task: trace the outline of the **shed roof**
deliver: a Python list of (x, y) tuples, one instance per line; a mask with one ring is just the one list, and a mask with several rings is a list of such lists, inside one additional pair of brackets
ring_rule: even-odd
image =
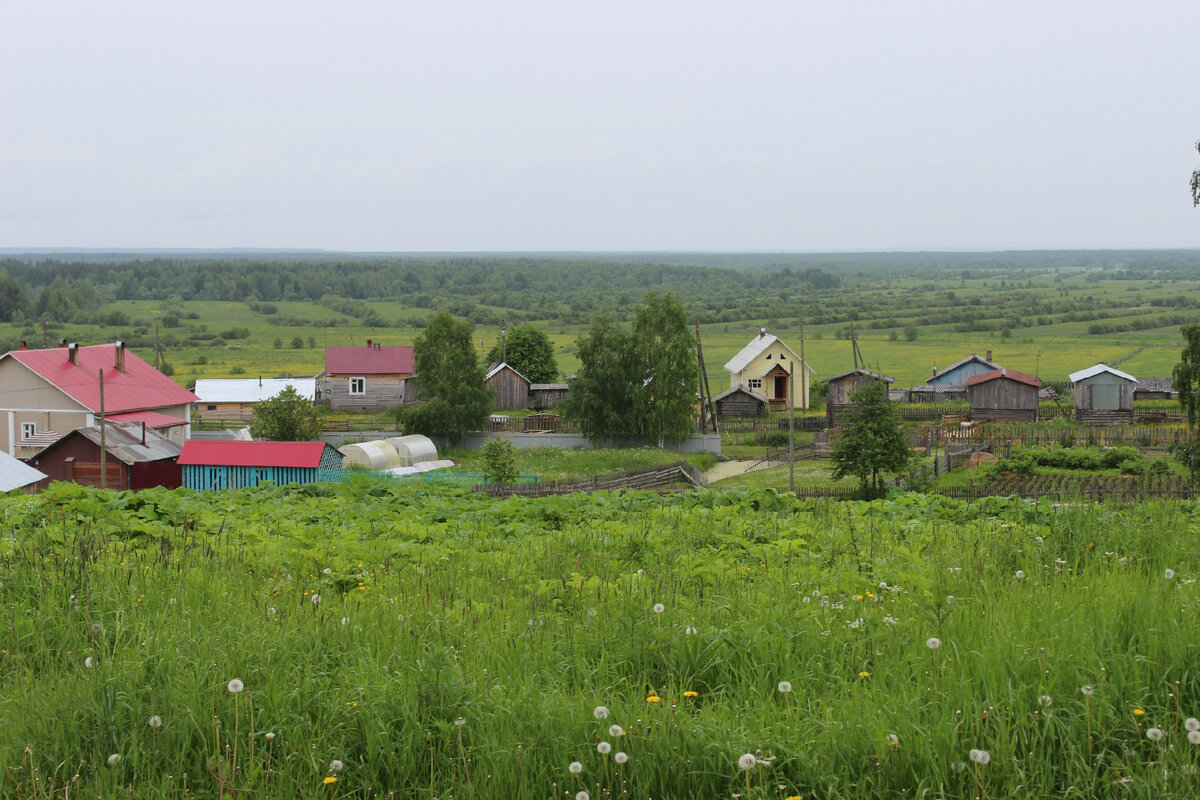
[(112, 343), (77, 347), (77, 364), (70, 361), (68, 348), (10, 351), (0, 358), (13, 358), (95, 414), (100, 410), (99, 373), (104, 374), (104, 406), (107, 414), (188, 404), (196, 401), (196, 396), (127, 349), (124, 353), (124, 369), (116, 368), (118, 346)]
[(955, 369), (973, 361), (977, 361), (994, 369), (1001, 369), (1000, 365), (995, 363), (984, 357), (974, 353), (962, 358), (946, 367), (936, 371), (934, 377), (940, 376)]
[(569, 389), (569, 385), (565, 383), (551, 383), (541, 384), (535, 383), (530, 385), (530, 391), (566, 391)]
[(335, 374), (363, 375), (374, 374), (411, 374), (416, 367), (413, 346), (363, 346), (361, 347), (325, 347), (325, 372)]
[(11, 491), (32, 484), (49, 476), (0, 450), (0, 493)]
[(315, 397), (316, 389), (316, 377), (300, 378), (217, 379), (196, 379), (195, 392), (200, 402), (207, 403), (231, 402), (246, 403), (257, 403), (274, 397), (290, 385), (302, 398), (312, 401)]
[(520, 378), (527, 383), (529, 383), (528, 379), (526, 378), (514, 368), (506, 362), (501, 362), (492, 366), (485, 375), (485, 381), (490, 379), (504, 369), (508, 369)]
[(1139, 391), (1174, 392), (1173, 377), (1151, 377), (1149, 378), (1139, 378), (1136, 382), (1135, 391)]
[(966, 386), (972, 386), (998, 379), (1004, 378), (1025, 384), (1035, 387), (1041, 387), (1042, 381), (1038, 378), (1017, 371), (1001, 368), (970, 377), (966, 382)]
[(105, 419), (115, 423), (145, 423), (148, 427), (156, 429), (164, 429), (189, 424), (189, 420), (151, 411), (137, 411), (111, 415), (106, 413)]
[(758, 401), (764, 403), (769, 402), (768, 398), (761, 394), (752, 390), (745, 386), (739, 384), (719, 394), (712, 398), (714, 403), (736, 393), (743, 393), (748, 395)]
[(319, 441), (307, 442), (282, 442), (268, 441), (258, 442), (224, 441), (189, 439), (184, 445), (178, 464), (185, 465), (281, 467), (318, 468), (326, 448), (333, 449), (327, 443)]
[[(180, 445), (157, 433), (148, 425), (144, 433), (140, 424), (121, 424), (107, 421), (105, 427), (104, 445), (107, 453), (127, 465), (178, 458), (181, 451)], [(83, 437), (99, 447), (101, 442), (100, 425), (79, 427), (62, 437), (56, 442), (45, 449), (38, 457), (43, 458), (74, 436)]]
[(1068, 377), (1071, 382), (1075, 383), (1105, 372), (1112, 374), (1116, 376), (1135, 383), (1137, 379), (1133, 376), (1108, 365), (1101, 363), (1089, 368), (1072, 373)]
[(856, 368), (843, 373), (838, 374), (825, 379), (823, 382), (827, 383), (856, 374), (860, 374), (890, 383), (894, 383), (894, 378), (875, 371), (868, 370), (864, 368)]

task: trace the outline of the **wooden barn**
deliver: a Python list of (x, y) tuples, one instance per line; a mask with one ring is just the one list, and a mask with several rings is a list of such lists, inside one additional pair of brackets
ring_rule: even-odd
[(406, 400), (405, 383), (416, 367), (414, 353), (412, 346), (383, 346), (368, 339), (365, 347), (326, 347), (325, 352), (325, 368), (317, 377), (318, 401), (329, 405), (330, 409), (336, 411), (384, 411), (402, 403)]
[(973, 376), (967, 380), (967, 390), (972, 420), (977, 421), (1001, 421), (1034, 422), (1038, 419), (1039, 391), (1042, 385), (1040, 379), (1012, 370), (1002, 368)]
[(265, 441), (257, 442), (202, 440), (191, 439), (185, 444), (178, 463), (183, 467), (183, 486), (204, 492), (256, 486), (264, 482), (279, 485), (294, 483), (300, 484), (341, 480), (343, 456), (326, 442), (283, 442)]
[(1169, 400), (1177, 398), (1177, 394), (1174, 390), (1172, 377), (1154, 377), (1152, 378), (1139, 378), (1136, 383), (1133, 396), (1135, 401), (1158, 400)]
[(722, 418), (729, 417), (762, 416), (768, 412), (769, 401), (765, 396), (742, 385), (738, 385), (731, 388), (713, 398), (713, 402), (717, 415)]
[(535, 410), (546, 410), (554, 407), (569, 395), (569, 385), (565, 383), (539, 384), (530, 384), (529, 407)]
[(506, 411), (527, 409), (529, 407), (530, 381), (523, 376), (505, 361), (490, 367), (485, 376), (485, 386), (494, 390), (493, 409)]
[(828, 388), (828, 395), (826, 409), (826, 415), (829, 426), (836, 425), (840, 417), (844, 417), (846, 411), (853, 405), (852, 394), (859, 387), (870, 381), (881, 380), (888, 384), (894, 383), (894, 378), (861, 367), (831, 377), (824, 380)]
[(1075, 418), (1079, 423), (1104, 425), (1118, 423), (1132, 424), (1134, 391), (1137, 381), (1135, 377), (1105, 364), (1098, 364), (1092, 367), (1070, 374), (1069, 378), (1073, 386)]
[[(106, 488), (120, 490), (137, 490), (160, 486), (172, 489), (182, 486), (182, 469), (177, 462), (181, 449), (180, 445), (143, 424), (129, 424), (106, 422), (104, 432)], [(97, 487), (101, 486), (101, 433), (99, 424), (75, 429), (41, 451), (30, 463), (48, 476), (42, 486), (52, 481), (62, 481)]]
[(945, 387), (950, 386), (965, 387), (969, 378), (1001, 368), (998, 364), (992, 363), (992, 352), (988, 351), (982, 357), (974, 353), (951, 364), (940, 370), (935, 366), (932, 375), (927, 382), (928, 385)]

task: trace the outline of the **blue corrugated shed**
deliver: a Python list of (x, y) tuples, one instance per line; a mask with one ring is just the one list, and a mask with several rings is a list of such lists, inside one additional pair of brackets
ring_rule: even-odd
[(210, 491), (257, 486), (262, 483), (285, 484), (336, 481), (342, 478), (342, 456), (336, 449), (324, 442), (254, 442), (194, 440), (186, 442), (178, 463), (183, 466), (184, 487), (204, 491)]

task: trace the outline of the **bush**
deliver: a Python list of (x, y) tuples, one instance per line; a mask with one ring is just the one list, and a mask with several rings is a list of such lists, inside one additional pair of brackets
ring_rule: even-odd
[(773, 431), (766, 434), (763, 439), (763, 444), (768, 447), (782, 448), (788, 446), (789, 442), (789, 435), (787, 431)]
[(507, 438), (499, 437), (489, 440), (483, 447), (481, 451), (484, 463), (484, 474), (487, 482), (494, 483), (511, 484), (516, 482), (517, 474), (515, 452), (511, 443)]

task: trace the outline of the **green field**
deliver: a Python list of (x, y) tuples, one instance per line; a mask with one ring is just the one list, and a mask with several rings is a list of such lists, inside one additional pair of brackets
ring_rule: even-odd
[(394, 489), (362, 479), (323, 487), (263, 488), (208, 496), (185, 491), (100, 492), (62, 483), (37, 496), (0, 498), (0, 710), (0, 797), (97, 797), (508, 797), (752, 798), (1191, 797), (1200, 789), (1200, 747), (1188, 739), (1200, 702), (1195, 626), (1200, 518), (1192, 502), (1063, 505), (997, 498), (969, 503), (909, 493), (870, 503), (795, 501), (769, 491), (699, 492), (667, 497), (638, 493), (498, 501), (456, 490)]

